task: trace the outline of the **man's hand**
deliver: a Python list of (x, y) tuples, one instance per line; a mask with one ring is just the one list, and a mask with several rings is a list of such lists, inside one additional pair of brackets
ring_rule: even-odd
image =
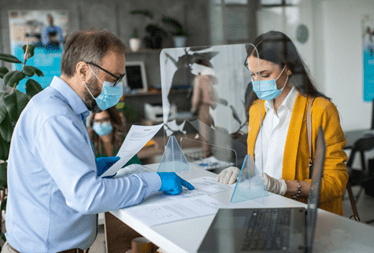
[[(101, 157), (96, 159), (97, 173), (98, 176), (100, 176), (105, 172), (116, 162), (120, 159), (118, 156), (115, 156), (111, 157)], [(113, 177), (114, 175), (110, 176)]]
[(190, 190), (193, 190), (194, 188), (190, 183), (181, 178), (176, 174), (173, 172), (157, 172), (161, 179), (162, 183), (160, 190), (161, 191), (163, 191), (165, 195), (174, 195), (178, 194), (182, 192), (182, 186), (184, 186)]
[(225, 169), (219, 173), (217, 177), (216, 176), (216, 181), (221, 183), (224, 184), (231, 184), (235, 183), (240, 173), (240, 169), (236, 167), (230, 167), (226, 169)]
[(272, 177), (265, 173), (264, 172), (261, 176), (264, 182), (265, 186), (267, 190), (276, 194), (282, 195), (286, 195), (285, 194), (287, 190), (287, 186), (285, 180), (281, 179), (276, 179)]

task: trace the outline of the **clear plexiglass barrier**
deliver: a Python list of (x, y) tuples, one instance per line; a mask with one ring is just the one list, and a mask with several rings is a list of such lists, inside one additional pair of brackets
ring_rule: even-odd
[(195, 162), (201, 160), (202, 165), (206, 161), (222, 161), (222, 152), (226, 155), (225, 159), (228, 164), (241, 168), (246, 154), (247, 154), (246, 135), (248, 131), (248, 110), (247, 106), (249, 94), (252, 88), (250, 84), (251, 80), (251, 75), (245, 64), (247, 56), (247, 49), (251, 44), (228, 45), (163, 49), (160, 55), (161, 82), (162, 94), (162, 113), (164, 128), (165, 146), (170, 136), (174, 135), (184, 154), (196, 154), (193, 161), (189, 158), (189, 162)]

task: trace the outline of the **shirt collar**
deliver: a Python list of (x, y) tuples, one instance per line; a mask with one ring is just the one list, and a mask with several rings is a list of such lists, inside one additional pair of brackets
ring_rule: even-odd
[(60, 92), (64, 97), (76, 115), (81, 115), (82, 119), (85, 120), (88, 116), (90, 112), (89, 111), (87, 107), (82, 100), (78, 95), (68, 84), (58, 77), (54, 76), (50, 86)]
[[(285, 99), (282, 103), (280, 107), (278, 108), (285, 107), (290, 111), (292, 112), (295, 100), (296, 100), (297, 92), (297, 91), (293, 86)], [(265, 104), (265, 109), (267, 113), (268, 111), (269, 110), (274, 110), (273, 101), (274, 100), (266, 100), (264, 104)]]

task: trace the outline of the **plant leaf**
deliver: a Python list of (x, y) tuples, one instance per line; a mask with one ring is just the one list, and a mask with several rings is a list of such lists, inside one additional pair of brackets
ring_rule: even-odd
[(153, 19), (153, 15), (150, 11), (146, 10), (134, 10), (129, 13), (134, 14), (139, 14), (149, 17), (151, 19)]
[(15, 89), (12, 93), (4, 97), (4, 102), (7, 108), (10, 117), (13, 122), (17, 121), (22, 111), (28, 103), (29, 99), (27, 95)]
[(10, 144), (10, 142), (5, 141), (1, 136), (0, 134), (0, 159), (4, 161), (6, 161), (8, 159)]
[(34, 71), (31, 67), (32, 66), (25, 66), (24, 68), (24, 72), (26, 76), (31, 77), (33, 76), (35, 72)]
[(37, 68), (33, 66), (29, 66), (27, 67), (31, 67), (34, 71), (35, 74), (40, 77), (40, 76), (44, 76), (43, 72)]
[(18, 70), (17, 70), (7, 73), (4, 77), (4, 81), (5, 85), (7, 85), (13, 87), (14, 85), (18, 85), (19, 82), (26, 76), (25, 73), (22, 72)]
[(7, 113), (6, 107), (4, 102), (4, 98), (5, 94), (4, 96), (0, 95), (0, 124), (3, 121)]
[(8, 54), (4, 54), (0, 53), (0, 60), (7, 62), (16, 63), (22, 63), (19, 59), (12, 55)]
[(0, 208), (1, 210), (5, 210), (6, 208), (7, 198), (5, 198), (1, 204)]
[(39, 92), (43, 90), (43, 89), (39, 83), (32, 79), (29, 79), (26, 83), (26, 93), (29, 99), (30, 99)]
[(5, 74), (9, 72), (9, 70), (5, 67), (0, 67), (0, 78), (3, 78)]
[(44, 76), (44, 73), (43, 75), (42, 71), (35, 67), (31, 66), (25, 66), (24, 68), (24, 72), (26, 76), (31, 77), (35, 74), (38, 76)]
[(7, 187), (7, 163), (5, 162), (1, 163), (0, 164), (0, 186), (1, 188), (6, 187)]
[[(35, 45), (33, 44), (29, 44), (28, 51), (27, 59), (28, 57), (28, 59), (34, 56)], [(26, 46), (28, 45), (24, 45), (22, 48), (25, 54)]]
[(5, 236), (4, 233), (1, 232), (0, 235), (0, 239), (2, 239), (5, 243), (7, 241)]
[(7, 142), (10, 142), (13, 130), (12, 122), (11, 119), (7, 113), (5, 117), (3, 120), (0, 124), (0, 134), (3, 139)]

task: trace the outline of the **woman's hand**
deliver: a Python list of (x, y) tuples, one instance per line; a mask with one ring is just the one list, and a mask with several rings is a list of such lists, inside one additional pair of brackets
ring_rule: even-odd
[(265, 173), (264, 172), (261, 176), (264, 182), (266, 189), (270, 192), (281, 195), (285, 195), (285, 194), (287, 190), (287, 185), (284, 179), (276, 179), (272, 177)]
[(225, 169), (218, 174), (216, 178), (216, 181), (221, 183), (224, 184), (231, 184), (235, 183), (240, 173), (240, 169), (236, 167), (230, 167)]

